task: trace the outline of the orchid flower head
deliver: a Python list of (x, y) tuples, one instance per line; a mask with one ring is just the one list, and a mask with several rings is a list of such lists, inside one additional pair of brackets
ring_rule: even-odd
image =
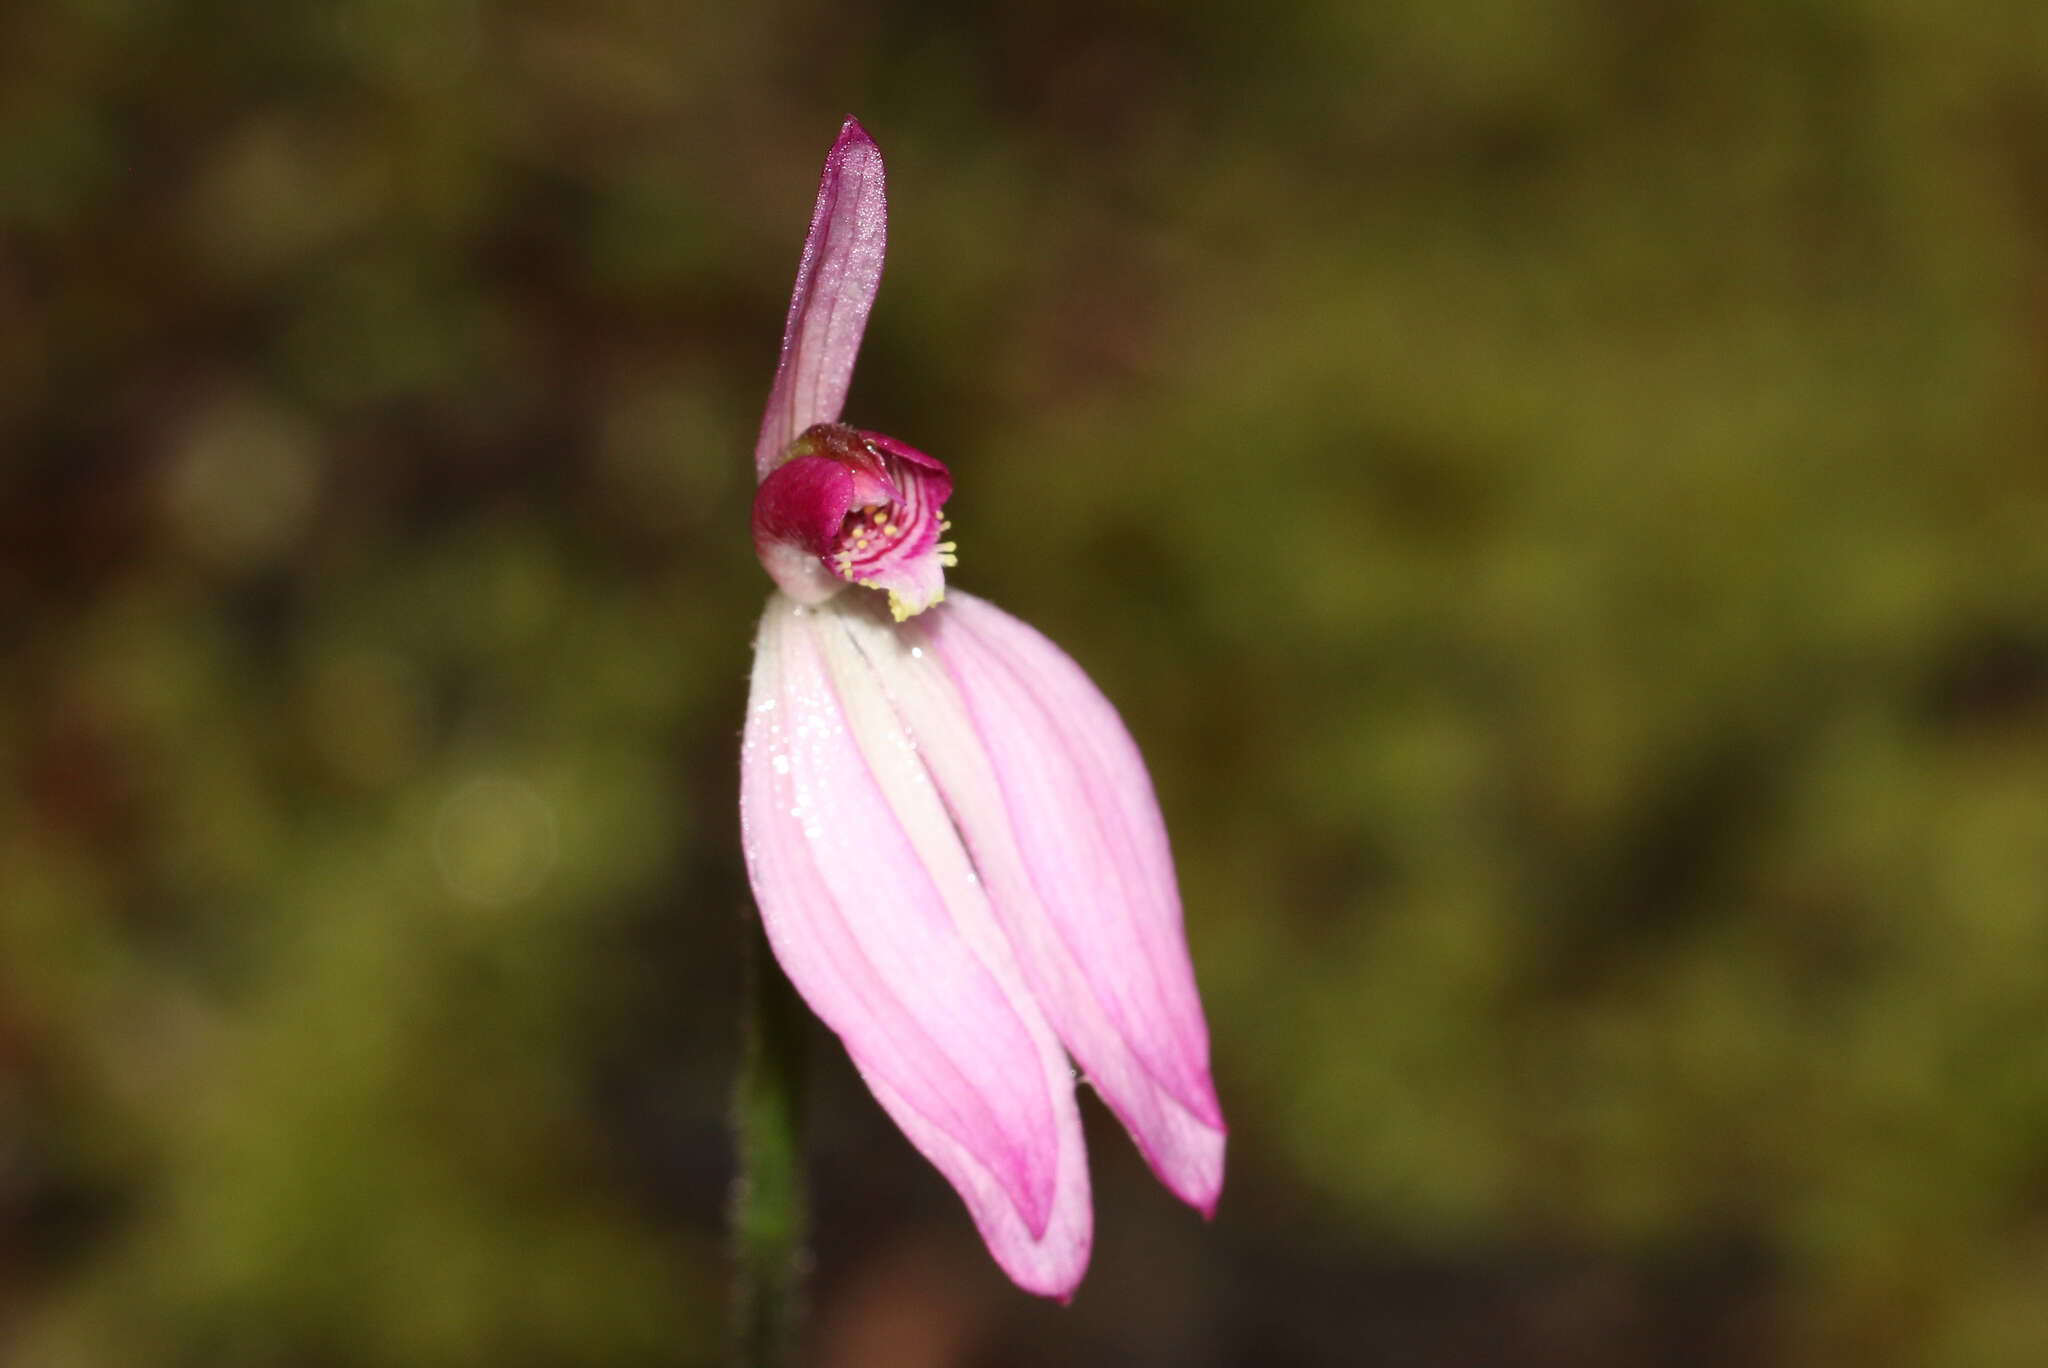
[(1226, 1128), (1210, 1074), (1208, 1034), (1190, 960), (1167, 833), (1141, 756), (1113, 707), (1072, 659), (1025, 623), (944, 583), (955, 554), (941, 510), (953, 487), (943, 463), (895, 439), (840, 422), (861, 337), (879, 283), (887, 228), (882, 156), (851, 117), (828, 154), (756, 452), (755, 550), (777, 587), (760, 622), (742, 755), (741, 820), (749, 876), (773, 953), (799, 993), (841, 1041), (880, 1105), (957, 1190), (997, 1263), (1025, 1290), (1067, 1299), (1084, 1275), (1093, 1236), (1090, 1184), (1074, 1085), (1077, 1064), (1170, 1191), (1209, 1216), (1221, 1192)]
[(948, 525), (939, 512), (953, 485), (944, 464), (892, 438), (839, 423), (864, 328), (880, 281), (886, 237), (885, 179), (881, 154), (856, 120), (849, 117), (829, 152), (787, 319), (781, 355), (755, 454), (759, 488), (753, 513), (756, 552), (779, 586), (799, 602), (822, 602), (849, 584), (883, 590), (898, 622), (922, 611), (944, 596), (944, 569), (953, 563), (953, 545), (939, 540)]

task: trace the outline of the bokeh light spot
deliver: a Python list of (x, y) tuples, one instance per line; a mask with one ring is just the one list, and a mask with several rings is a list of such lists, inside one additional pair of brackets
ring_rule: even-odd
[(556, 863), (559, 846), (557, 819), (552, 805), (528, 782), (511, 776), (478, 776), (458, 785), (441, 805), (434, 828), (435, 856), (448, 890), (464, 902), (486, 907), (503, 907), (529, 898), (541, 888)]

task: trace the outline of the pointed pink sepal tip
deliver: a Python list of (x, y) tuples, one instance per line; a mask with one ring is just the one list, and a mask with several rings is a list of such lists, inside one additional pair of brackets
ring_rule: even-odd
[(787, 317), (777, 371), (756, 445), (757, 479), (764, 479), (780, 464), (795, 437), (815, 423), (836, 421), (842, 412), (867, 319), (879, 286), (886, 246), (885, 172), (880, 152), (856, 118), (847, 117), (826, 159)]

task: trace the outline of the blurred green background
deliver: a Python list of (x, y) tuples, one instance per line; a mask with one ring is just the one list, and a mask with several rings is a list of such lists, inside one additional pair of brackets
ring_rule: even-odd
[(749, 455), (822, 155), (852, 110), (890, 158), (892, 255), (848, 415), (951, 462), (960, 583), (1038, 624), (1093, 672), (1144, 744), (1174, 835), (1233, 1141), (1229, 1190), (1212, 1228), (1173, 1204), (1090, 1102), (1100, 1229), (1091, 1279), (1066, 1311), (1008, 1290), (946, 1186), (893, 1133), (827, 1039), (816, 1101), (816, 1361), (831, 1364), (2015, 1364), (2048, 1361), (2048, 10), (2031, 0), (1463, 0), (1253, 7), (1072, 0), (976, 14), (930, 3), (715, 6), (633, 0), (45, 0), (0, 11), (0, 1359), (12, 1368), (715, 1363), (726, 1331), (724, 1110), (750, 904), (738, 855), (735, 766), (753, 620), (768, 588), (748, 548)]

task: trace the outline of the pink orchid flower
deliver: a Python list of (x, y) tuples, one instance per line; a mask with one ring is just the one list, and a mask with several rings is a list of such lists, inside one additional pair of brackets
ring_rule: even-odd
[(944, 584), (953, 556), (941, 510), (952, 489), (946, 466), (897, 440), (838, 423), (883, 265), (886, 217), (883, 159), (858, 122), (848, 118), (826, 161), (756, 453), (755, 549), (777, 586), (759, 626), (742, 758), (741, 815), (749, 876), (775, 957), (800, 994), (841, 1040), (879, 1103), (960, 1193), (995, 1260), (1022, 1289), (1067, 1299), (1084, 1275), (1093, 1236), (1089, 1177), (1069, 1055), (1126, 1127), (1159, 1179), (1184, 1201), (1211, 1215), (1222, 1185), (1225, 1137), (1166, 831), (1140, 754), (1114, 709), (1074, 662), (1027, 624)]

